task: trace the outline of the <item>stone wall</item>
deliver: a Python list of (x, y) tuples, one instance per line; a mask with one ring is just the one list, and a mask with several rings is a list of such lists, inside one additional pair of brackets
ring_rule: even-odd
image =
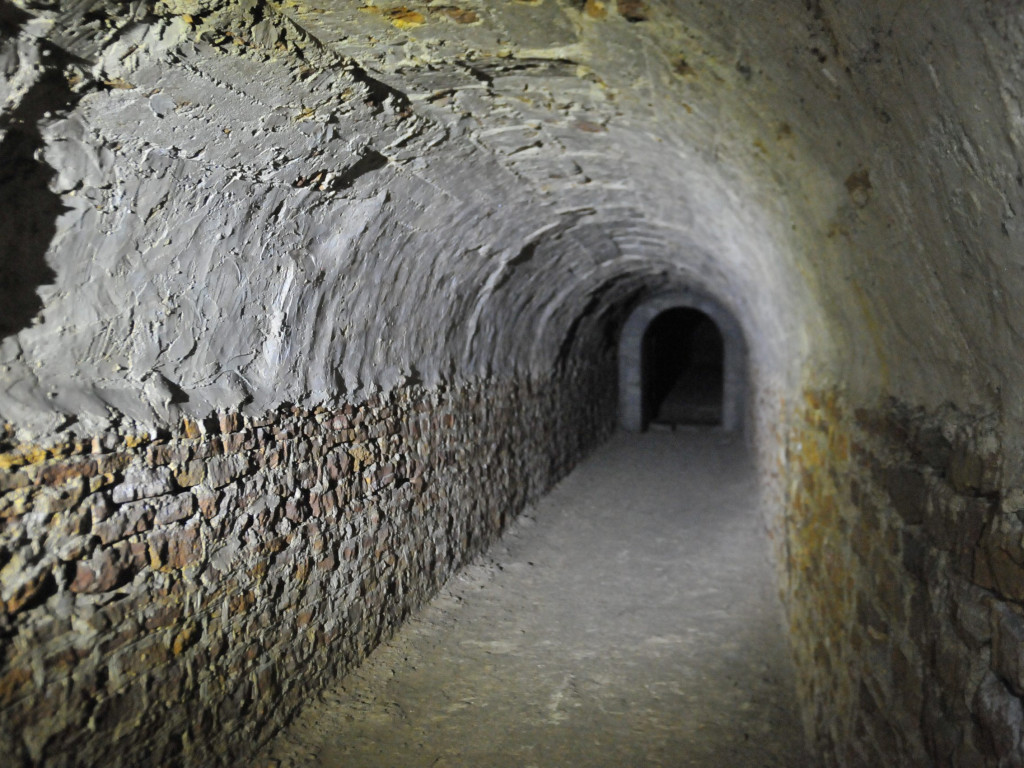
[(176, 431), (141, 435), (118, 431), (43, 447), (6, 444), (0, 456), (0, 650), (0, 749), (18, 765), (210, 765), (242, 761), (325, 683), (352, 667), (455, 570), (494, 539), (523, 506), (547, 489), (614, 425), (615, 368), (597, 365), (586, 374), (570, 372), (549, 381), (485, 381), (449, 389), (406, 388), (341, 408), (281, 408), (258, 419), (229, 412), (201, 421), (185, 420)]
[(928, 411), (893, 401), (874, 409), (850, 409), (836, 392), (809, 392), (787, 437), (785, 474), (790, 512), (777, 542), (808, 727), (828, 766), (928, 765), (969, 768), (1024, 765), (1022, 702), (1024, 694), (1024, 491), (1002, 478), (1000, 439), (992, 416), (965, 413), (949, 406)]

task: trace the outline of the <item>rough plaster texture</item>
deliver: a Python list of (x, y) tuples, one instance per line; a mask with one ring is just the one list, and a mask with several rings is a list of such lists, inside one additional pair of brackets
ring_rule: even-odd
[[(938, 415), (946, 403), (983, 421), (999, 448), (996, 493), (1009, 500), (1024, 481), (1024, 332), (1022, 131), (1024, 15), (1014, 1), (844, 4), (830, 0), (682, 2), (667, 0), (365, 3), (203, 0), (34, 2), (3, 0), (0, 16), (0, 414), (12, 456), (53, 458), (46, 450), (119, 433), (159, 437), (220, 410), (262, 420), (285, 403), (306, 409), (360, 406), (376, 393), (421, 386), (432, 392), (490, 382), (563, 381), (588, 360), (604, 360), (629, 312), (655, 290), (689, 287), (714, 297), (741, 324), (749, 349), (749, 392), (771, 531), (776, 535), (783, 590), (793, 617), (811, 615), (833, 588), (811, 578), (790, 589), (786, 550), (824, 546), (872, 512), (865, 498), (851, 493), (846, 517), (836, 517), (820, 483), (832, 475), (870, 473), (872, 451), (841, 454), (851, 412), (885, 412), (889, 397)], [(802, 675), (841, 688), (846, 668), (799, 649), (819, 636), (842, 648), (865, 620), (848, 611), (837, 625), (794, 619)], [(834, 735), (817, 742), (849, 765), (862, 753), (846, 751), (858, 712), (851, 693), (809, 723), (833, 722)], [(992, 722), (1014, 723), (1014, 705), (963, 680), (958, 700), (986, 701)], [(803, 407), (818, 391), (847, 404), (807, 419)], [(825, 447), (805, 474), (791, 446), (812, 445), (825, 434)], [(590, 428), (560, 411), (549, 416), (566, 434)], [(914, 736), (912, 717), (898, 727), (910, 753), (930, 737)], [(42, 534), (32, 540), (36, 557), (56, 558)], [(889, 436), (878, 451), (897, 451), (902, 438)], [(960, 512), (948, 509), (948, 528), (960, 531)]]
[[(507, 3), (462, 24), (437, 11), (425, 22), (402, 22), (344, 3), (325, 8), (252, 4), (208, 13), (192, 6), (87, 22), (82, 7), (31, 28), (23, 24), (18, 45), (32, 47), (39, 28), (77, 57), (82, 94), (74, 111), (53, 107), (40, 129), (40, 162), (59, 172), (50, 186), (64, 208), (46, 257), (56, 276), (41, 287), (45, 308), (32, 326), (6, 340), (0, 360), (6, 385), (1, 414), (26, 429), (48, 412), (65, 412), (92, 425), (112, 409), (146, 423), (245, 403), (253, 412), (282, 401), (313, 404), (411, 380), (427, 383), (503, 371), (543, 372), (597, 333), (644, 290), (676, 283), (704, 287), (764, 335), (758, 354), (778, 357), (811, 305), (803, 283), (786, 280), (787, 254), (753, 190), (759, 184), (739, 164), (720, 162), (711, 140), (689, 140), (675, 129), (689, 121), (698, 132), (718, 131), (721, 118), (690, 116), (691, 106), (651, 95), (650, 88), (686, 90), (669, 57), (609, 67), (607, 45), (642, 44), (634, 25), (612, 13), (603, 19), (552, 3)], [(25, 85), (11, 100), (32, 104), (38, 89)], [(514, 29), (525, 38), (509, 47)]]

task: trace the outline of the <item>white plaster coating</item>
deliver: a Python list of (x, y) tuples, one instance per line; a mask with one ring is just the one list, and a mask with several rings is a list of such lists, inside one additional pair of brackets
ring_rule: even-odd
[[(57, 274), (37, 323), (3, 342), (1, 416), (28, 429), (54, 425), (44, 415), (65, 412), (86, 425), (113, 411), (149, 424), (241, 405), (258, 412), (281, 402), (312, 403), (351, 398), (410, 379), (431, 385), (481, 375), (544, 370), (566, 353), (583, 354), (643, 291), (698, 280), (730, 299), (764, 331), (757, 346), (775, 371), (797, 333), (807, 297), (785, 302), (795, 314), (785, 320), (763, 288), (779, 296), (803, 290), (784, 273), (777, 229), (758, 202), (741, 193), (752, 182), (746, 170), (708, 154), (705, 143), (679, 132), (681, 105), (657, 101), (658, 121), (642, 103), (652, 93), (620, 85), (641, 76), (664, 80), (667, 60), (637, 71), (591, 57), (640, 34), (632, 25), (579, 21), (577, 12), (551, 2), (537, 7), (512, 4), (475, 25), (446, 24), (442, 43), (353, 7), (264, 9), (278, 33), (268, 52), (253, 34), (240, 46), (220, 45), (179, 16), (126, 24), (119, 41), (104, 46), (85, 34), (70, 43), (97, 55), (91, 75), (117, 85), (86, 94), (74, 111), (47, 123), (45, 159), (60, 172), (52, 188), (69, 207), (45, 256)], [(376, 44), (338, 31), (372, 29)], [(514, 29), (523, 35), (512, 47), (503, 42)], [(60, 29), (74, 29), (75, 20), (57, 19)]]
[(439, 5), (406, 4), (419, 20), (402, 24), (384, 4), (182, 1), (125, 6), (95, 0), (61, 11), (33, 9), (3, 48), (2, 92), (5, 116), (36, 99), (42, 74), (67, 73), (77, 104), (47, 106), (40, 157), (55, 172), (51, 187), (65, 209), (44, 252), (54, 281), (37, 286), (43, 306), (34, 322), (0, 344), (0, 416), (35, 434), (47, 433), (68, 418), (99, 424), (112, 410), (151, 425), (240, 404), (258, 412), (284, 401), (307, 403), (346, 399), (411, 378), (430, 384), (551, 366), (565, 349), (581, 354), (603, 334), (598, 320), (619, 323), (644, 291), (697, 282), (730, 305), (749, 332), (751, 368), (764, 425), (802, 385), (841, 384), (856, 401), (875, 402), (883, 392), (926, 405), (951, 400), (990, 410), (1024, 443), (1020, 306), (1024, 290), (1021, 161), (1024, 90), (1017, 54), (1024, 27), (1012, 4), (935, 1), (923, 16), (892, 0), (861, 7), (832, 2), (690, 3), (650, 1), (647, 21), (629, 24), (614, 8), (563, 2), (460, 3), (476, 20), (461, 25)]

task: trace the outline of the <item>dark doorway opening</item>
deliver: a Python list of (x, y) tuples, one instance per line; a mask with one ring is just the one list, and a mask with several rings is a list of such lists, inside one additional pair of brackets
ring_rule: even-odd
[(643, 341), (643, 356), (646, 418), (653, 424), (674, 425), (721, 425), (723, 412), (724, 344), (722, 335), (716, 324), (707, 314), (693, 308), (673, 308), (660, 313), (649, 325)]

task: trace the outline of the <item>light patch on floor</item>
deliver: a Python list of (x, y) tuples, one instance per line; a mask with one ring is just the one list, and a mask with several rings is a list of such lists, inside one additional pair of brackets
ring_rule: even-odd
[(756, 498), (755, 478), (742, 447), (713, 429), (614, 437), (517, 522), (486, 559), (469, 567), (358, 670), (310, 705), (291, 729), (272, 744), (265, 757), (272, 765), (371, 768), (553, 766), (750, 766), (796, 768), (808, 766), (788, 658)]

